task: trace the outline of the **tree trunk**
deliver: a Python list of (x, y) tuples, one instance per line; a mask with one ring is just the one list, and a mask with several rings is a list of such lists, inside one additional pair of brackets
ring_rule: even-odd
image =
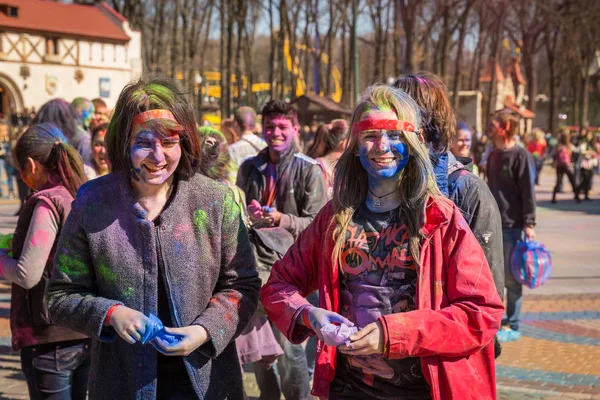
[(467, 22), (472, 2), (471, 0), (467, 0), (464, 11), (461, 17), (457, 51), (454, 70), (453, 88), (452, 90), (453, 94), (452, 101), (454, 110), (458, 110), (460, 103), (460, 98), (459, 93), (461, 85), (461, 65), (465, 38), (466, 34)]
[(544, 37), (544, 41), (546, 52), (549, 69), (549, 80), (550, 108), (548, 122), (549, 131), (554, 135), (557, 131), (556, 121), (557, 119), (558, 94), (556, 68), (556, 51), (558, 34), (559, 30), (557, 28), (555, 31), (547, 33)]
[(327, 45), (328, 63), (326, 69), (326, 85), (324, 93), (328, 97), (331, 93), (331, 87), (332, 81), (331, 77), (332, 71), (332, 66), (334, 62), (333, 47), (334, 35), (335, 37), (334, 31), (335, 17), (334, 10), (335, 10), (333, 1), (329, 1), (329, 6), (330, 26), (327, 33)]
[(181, 0), (176, 0), (176, 7), (173, 19), (171, 48), (170, 70), (170, 74), (173, 79), (176, 79), (177, 68), (178, 62), (177, 64), (178, 54), (177, 48), (178, 28), (178, 23), (180, 12), (181, 4)]
[(499, 57), (500, 45), (502, 41), (502, 35), (504, 27), (504, 22), (506, 11), (506, 6), (504, 1), (498, 3), (498, 6), (496, 10), (497, 18), (496, 32), (495, 33), (492, 42), (492, 50), (491, 48), (492, 57), (490, 65), (491, 69), (491, 80), (488, 94), (487, 115), (491, 115), (495, 111), (495, 106), (496, 100), (495, 96), (496, 82), (497, 78), (496, 73), (496, 63)]
[(221, 32), (220, 39), (220, 47), (219, 70), (221, 71), (220, 90), (220, 110), (221, 118), (223, 119), (227, 117), (226, 110), (226, 93), (227, 81), (225, 72), (226, 56), (226, 14), (227, 0), (221, 0), (220, 5), (220, 28)]
[(403, 73), (417, 72), (417, 65), (415, 51), (415, 47), (416, 38), (415, 29), (418, 7), (421, 0), (400, 0), (400, 5), (402, 18), (405, 34), (405, 69)]
[(312, 86), (310, 82), (311, 82), (310, 67), (310, 59), (312, 58), (310, 54), (310, 46), (311, 48), (309, 33), (309, 29), (311, 21), (312, 11), (311, 7), (312, 1), (306, 1), (305, 18), (305, 24), (303, 36), (304, 45), (306, 46), (306, 50), (303, 55), (303, 74), (307, 91), (308, 92)]
[(226, 77), (226, 87), (225, 118), (230, 118), (232, 111), (231, 106), (232, 96), (232, 92), (231, 87), (232, 81), (231, 76), (232, 78), (233, 56), (233, 32), (234, 24), (235, 20), (232, 14), (233, 8), (233, 0), (228, 0), (227, 25), (227, 42), (226, 71), (225, 69)]
[(439, 74), (446, 83), (447, 81), (447, 65), (446, 63), (448, 56), (450, 44), (452, 37), (450, 26), (450, 15), (449, 4), (444, 0), (443, 25), (441, 41), (441, 51), (438, 52), (439, 60)]
[(275, 61), (275, 57), (276, 47), (274, 27), (273, 12), (273, 0), (269, 0), (268, 5), (269, 22), (270, 30), (270, 42), (269, 65), (269, 72), (270, 94), (271, 99), (275, 97), (275, 81), (274, 77)]
[(393, 37), (394, 41), (393, 43), (394, 49), (394, 74), (397, 78), (401, 73), (401, 56), (402, 58), (400, 42), (401, 34), (401, 28), (400, 24), (401, 18), (400, 0), (393, 0), (394, 14), (394, 33)]
[(587, 128), (589, 124), (589, 117), (588, 113), (589, 109), (589, 99), (590, 83), (589, 68), (587, 68), (588, 63), (585, 64), (586, 67), (582, 69), (584, 74), (582, 81), (582, 91), (581, 95), (582, 99), (582, 106), (580, 124), (579, 122), (580, 128)]

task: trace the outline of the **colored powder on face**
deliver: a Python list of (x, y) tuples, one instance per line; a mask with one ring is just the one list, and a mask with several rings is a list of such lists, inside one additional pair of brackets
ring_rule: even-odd
[(58, 258), (58, 263), (57, 267), (60, 271), (64, 273), (70, 277), (78, 277), (85, 276), (89, 274), (88, 266), (83, 262), (73, 257), (66, 254), (60, 254)]
[(195, 211), (194, 216), (194, 223), (196, 227), (199, 231), (205, 231), (208, 223), (208, 218), (207, 213), (203, 210), (199, 209)]

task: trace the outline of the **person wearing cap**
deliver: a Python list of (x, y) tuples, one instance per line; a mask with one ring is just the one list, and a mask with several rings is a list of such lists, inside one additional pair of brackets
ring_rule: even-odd
[[(49, 313), (53, 322), (89, 336), (99, 341), (93, 352), (93, 381), (90, 387), (90, 399), (194, 399), (235, 399), (243, 397), (243, 386), (234, 341), (256, 310), (260, 282), (251, 253), (249, 239), (237, 204), (230, 189), (196, 172), (199, 166), (200, 150), (193, 111), (184, 94), (171, 80), (155, 79), (128, 84), (120, 94), (106, 138), (112, 172), (87, 183), (79, 190), (56, 251), (55, 270), (48, 288)], [(164, 334), (177, 339), (169, 342), (156, 338), (151, 344), (140, 344), (156, 315), (166, 326)]]
[[(261, 301), (270, 318), (292, 343), (300, 343), (310, 335), (316, 335), (319, 340), (312, 395), (332, 399), (492, 399), (496, 398), (493, 337), (500, 325), (503, 308), (482, 249), (456, 206), (442, 194), (436, 183), (426, 144), (420, 132), (419, 106), (404, 91), (385, 85), (376, 85), (366, 89), (352, 113), (349, 144), (335, 167), (333, 199), (319, 213), (282, 259), (274, 264), (269, 280), (261, 289)], [(319, 307), (312, 306), (304, 297), (319, 289)]]

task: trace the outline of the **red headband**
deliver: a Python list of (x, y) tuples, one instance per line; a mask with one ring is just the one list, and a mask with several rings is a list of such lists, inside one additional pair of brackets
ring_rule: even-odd
[(365, 119), (353, 125), (352, 131), (353, 134), (358, 134), (359, 132), (371, 130), (397, 130), (414, 132), (415, 130), (414, 125), (411, 123), (406, 121), (394, 120), (370, 119)]
[(172, 112), (168, 110), (160, 109), (154, 109), (152, 110), (146, 111), (138, 114), (134, 117), (133, 122), (134, 125), (138, 125), (143, 124), (150, 121), (159, 119), (172, 121), (176, 124), (169, 124), (169, 129), (179, 131), (183, 130), (183, 128), (176, 119)]

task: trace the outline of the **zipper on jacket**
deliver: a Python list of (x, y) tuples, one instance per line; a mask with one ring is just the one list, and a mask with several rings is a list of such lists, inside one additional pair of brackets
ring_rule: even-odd
[(160, 266), (161, 264), (162, 266), (163, 280), (164, 282), (170, 310), (177, 327), (182, 327), (179, 318), (174, 301), (171, 297), (171, 285), (164, 257), (163, 257), (161, 240), (160, 239), (160, 229), (161, 225), (155, 227), (156, 232), (157, 244), (157, 253), (161, 260)]
[[(182, 327), (176, 308), (175, 303), (171, 297), (171, 285), (164, 257), (162, 251), (162, 246), (160, 238), (160, 229), (162, 225), (160, 225), (155, 227), (157, 244), (157, 253), (161, 260), (163, 276), (163, 280), (165, 284), (167, 293), (168, 301), (172, 315), (178, 328)], [(201, 380), (197, 370), (190, 365), (188, 361), (187, 363), (184, 356), (183, 358), (184, 366), (188, 373), (188, 375), (192, 381), (192, 385), (194, 384), (193, 379), (195, 379), (197, 388), (203, 398), (205, 394), (200, 384)]]

